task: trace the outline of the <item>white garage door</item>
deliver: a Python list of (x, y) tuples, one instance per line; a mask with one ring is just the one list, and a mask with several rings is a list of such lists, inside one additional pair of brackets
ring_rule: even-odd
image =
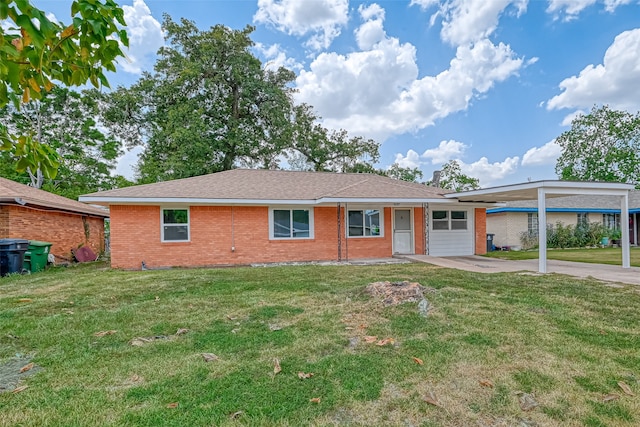
[(473, 209), (461, 209), (434, 209), (430, 211), (429, 220), (429, 255), (434, 256), (462, 256), (473, 255), (475, 251), (474, 232), (474, 222)]

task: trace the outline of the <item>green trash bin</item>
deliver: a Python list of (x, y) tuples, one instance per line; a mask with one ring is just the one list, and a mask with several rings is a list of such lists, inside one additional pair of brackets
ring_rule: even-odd
[(44, 270), (48, 261), (48, 257), (52, 243), (32, 240), (29, 243), (27, 251), (25, 252), (24, 267), (28, 269), (33, 273)]

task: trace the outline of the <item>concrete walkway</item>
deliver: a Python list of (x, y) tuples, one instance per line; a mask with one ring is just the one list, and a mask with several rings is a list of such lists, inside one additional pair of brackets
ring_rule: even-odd
[[(530, 271), (538, 274), (538, 259), (524, 260), (507, 260), (477, 256), (451, 257), (434, 257), (426, 255), (410, 255), (403, 258), (416, 262), (422, 262), (449, 268), (481, 273), (498, 273), (507, 272)], [(640, 268), (636, 267), (624, 269), (620, 266), (600, 264), (572, 262), (553, 260), (548, 260), (548, 272), (562, 274), (584, 278), (589, 277), (608, 282), (616, 282), (629, 284), (640, 285)]]

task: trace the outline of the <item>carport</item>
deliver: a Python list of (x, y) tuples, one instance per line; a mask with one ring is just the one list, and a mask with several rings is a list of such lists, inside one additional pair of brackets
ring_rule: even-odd
[(538, 229), (539, 259), (538, 272), (547, 273), (547, 245), (546, 212), (546, 198), (563, 197), (575, 195), (593, 195), (620, 196), (621, 203), (622, 263), (622, 268), (630, 268), (630, 254), (629, 231), (628, 226), (622, 226), (624, 218), (628, 221), (629, 213), (628, 201), (629, 195), (629, 190), (634, 189), (633, 185), (621, 183), (601, 182), (544, 181), (531, 182), (448, 194), (444, 197), (456, 199), (461, 203), (502, 203), (510, 201), (529, 200), (537, 200), (538, 208), (538, 220), (540, 225)]

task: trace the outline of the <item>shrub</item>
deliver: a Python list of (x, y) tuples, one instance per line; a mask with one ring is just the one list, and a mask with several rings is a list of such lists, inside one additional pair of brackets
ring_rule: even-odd
[(603, 236), (607, 235), (607, 230), (602, 224), (594, 222), (589, 224), (569, 225), (565, 225), (559, 221), (555, 225), (547, 224), (547, 246), (550, 248), (569, 248), (595, 246), (599, 244)]

